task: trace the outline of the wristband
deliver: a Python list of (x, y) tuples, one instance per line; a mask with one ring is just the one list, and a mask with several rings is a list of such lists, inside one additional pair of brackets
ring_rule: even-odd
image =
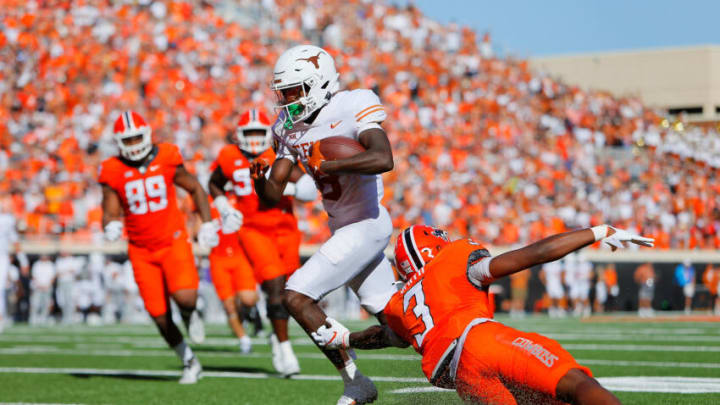
[(607, 237), (608, 231), (608, 225), (604, 224), (602, 225), (596, 226), (589, 229), (593, 232), (595, 238), (595, 242), (599, 241)]

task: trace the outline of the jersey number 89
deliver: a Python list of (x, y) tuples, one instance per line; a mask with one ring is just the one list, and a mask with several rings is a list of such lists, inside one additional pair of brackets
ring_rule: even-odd
[(167, 197), (167, 189), (164, 177), (160, 175), (139, 179), (125, 183), (125, 192), (128, 205), (130, 212), (137, 215), (145, 214), (149, 211), (154, 212), (162, 210), (166, 208), (168, 204)]

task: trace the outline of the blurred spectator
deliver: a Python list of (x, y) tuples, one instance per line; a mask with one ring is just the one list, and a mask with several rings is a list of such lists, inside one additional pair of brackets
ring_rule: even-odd
[(716, 267), (711, 263), (708, 263), (705, 270), (703, 274), (703, 282), (708, 289), (711, 295), (711, 309), (715, 309), (714, 310), (715, 315), (720, 315), (720, 300), (718, 300), (718, 294), (720, 290), (720, 269)]
[(548, 310), (549, 315), (554, 318), (565, 317), (566, 313), (563, 304), (563, 299), (566, 297), (562, 280), (563, 267), (560, 261), (555, 261), (546, 263), (542, 266), (540, 274), (541, 281), (544, 283), (547, 293), (551, 301)]
[(0, 333), (3, 329), (7, 314), (7, 305), (6, 288), (8, 285), (11, 262), (10, 257), (11, 251), (18, 241), (18, 235), (16, 231), (15, 219), (8, 208), (8, 204), (4, 201), (0, 201)]
[(30, 325), (45, 325), (49, 323), (49, 317), (50, 310), (53, 304), (52, 299), (52, 290), (56, 275), (55, 264), (51, 261), (49, 256), (44, 254), (33, 264), (31, 272), (32, 278), (30, 286), (31, 290), (30, 295)]
[(525, 308), (528, 292), (528, 286), (531, 273), (528, 271), (520, 271), (522, 272), (515, 273), (510, 276), (511, 292), (511, 303), (510, 316), (516, 318), (521, 318), (525, 316)]
[(591, 310), (589, 303), (589, 293), (592, 275), (593, 275), (593, 265), (586, 257), (584, 253), (578, 252), (566, 256), (563, 260), (565, 271), (565, 280), (569, 290), (568, 294), (573, 306), (573, 315), (578, 317), (581, 316), (586, 317), (590, 316)]
[(67, 324), (72, 322), (75, 311), (75, 306), (74, 302), (73, 289), (77, 277), (83, 269), (84, 261), (81, 257), (72, 256), (66, 251), (61, 251), (55, 263), (57, 284), (56, 285), (56, 295), (57, 303), (62, 312), (62, 322)]
[(656, 274), (652, 264), (648, 262), (640, 265), (636, 269), (634, 275), (634, 279), (638, 287), (638, 315), (641, 317), (650, 317), (654, 316), (654, 312), (652, 308), (652, 301), (654, 297), (655, 289), (655, 280)]
[(682, 263), (677, 265), (675, 271), (675, 280), (677, 285), (682, 288), (683, 294), (685, 299), (684, 302), (684, 310), (686, 314), (690, 314), (692, 307), (692, 302), (695, 292), (695, 270), (691, 263), (690, 259), (685, 259)]

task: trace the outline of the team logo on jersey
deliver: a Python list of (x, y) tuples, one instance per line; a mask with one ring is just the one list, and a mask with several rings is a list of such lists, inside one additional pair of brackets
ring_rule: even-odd
[(152, 166), (150, 166), (149, 169), (149, 171), (155, 171), (160, 167), (156, 165)]
[(237, 166), (239, 166), (243, 164), (243, 161), (240, 159), (238, 159), (234, 161), (234, 165)]
[(547, 367), (551, 368), (559, 358), (558, 356), (552, 353), (540, 344), (536, 343), (529, 339), (521, 337), (517, 337), (516, 339), (512, 341), (512, 345), (517, 347), (525, 351), (530, 355), (535, 357)]
[(131, 177), (133, 176), (133, 172), (131, 171), (127, 171), (124, 173), (124, 177), (127, 178)]
[(318, 68), (319, 70), (319, 61), (318, 63), (319, 56), (324, 52), (317, 52), (319, 53), (315, 56), (314, 56), (307, 58), (300, 58), (295, 60), (298, 61), (306, 61), (313, 64), (317, 70)]

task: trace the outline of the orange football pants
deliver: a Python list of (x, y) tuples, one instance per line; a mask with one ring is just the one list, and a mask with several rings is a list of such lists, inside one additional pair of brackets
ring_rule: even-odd
[(543, 402), (556, 397), (556, 387), (561, 378), (570, 370), (576, 368), (591, 376), (591, 371), (587, 368), (579, 365), (570, 354), (555, 341), (539, 334), (523, 332), (496, 322), (488, 322), (475, 326), (469, 333), (465, 342), (456, 374), (456, 388), (459, 395), (463, 400), (491, 404), (517, 404), (516, 399), (510, 391), (522, 396), (519, 402)]
[(185, 234), (173, 241), (172, 245), (158, 249), (150, 249), (128, 244), (128, 255), (132, 265), (134, 277), (146, 309), (153, 318), (167, 313), (168, 295), (180, 290), (191, 289), (197, 291), (199, 280), (191, 245)]
[(260, 230), (244, 226), (239, 233), (241, 245), (254, 270), (255, 278), (259, 283), (273, 279), (283, 275), (291, 275), (299, 266), (300, 262), (299, 255), (300, 233), (295, 230)]
[(210, 272), (212, 281), (219, 298), (223, 301), (233, 296), (240, 291), (255, 291), (257, 283), (254, 277), (253, 270), (245, 255), (241, 251), (237, 251), (234, 256), (216, 255), (211, 254), (209, 257), (210, 263)]

